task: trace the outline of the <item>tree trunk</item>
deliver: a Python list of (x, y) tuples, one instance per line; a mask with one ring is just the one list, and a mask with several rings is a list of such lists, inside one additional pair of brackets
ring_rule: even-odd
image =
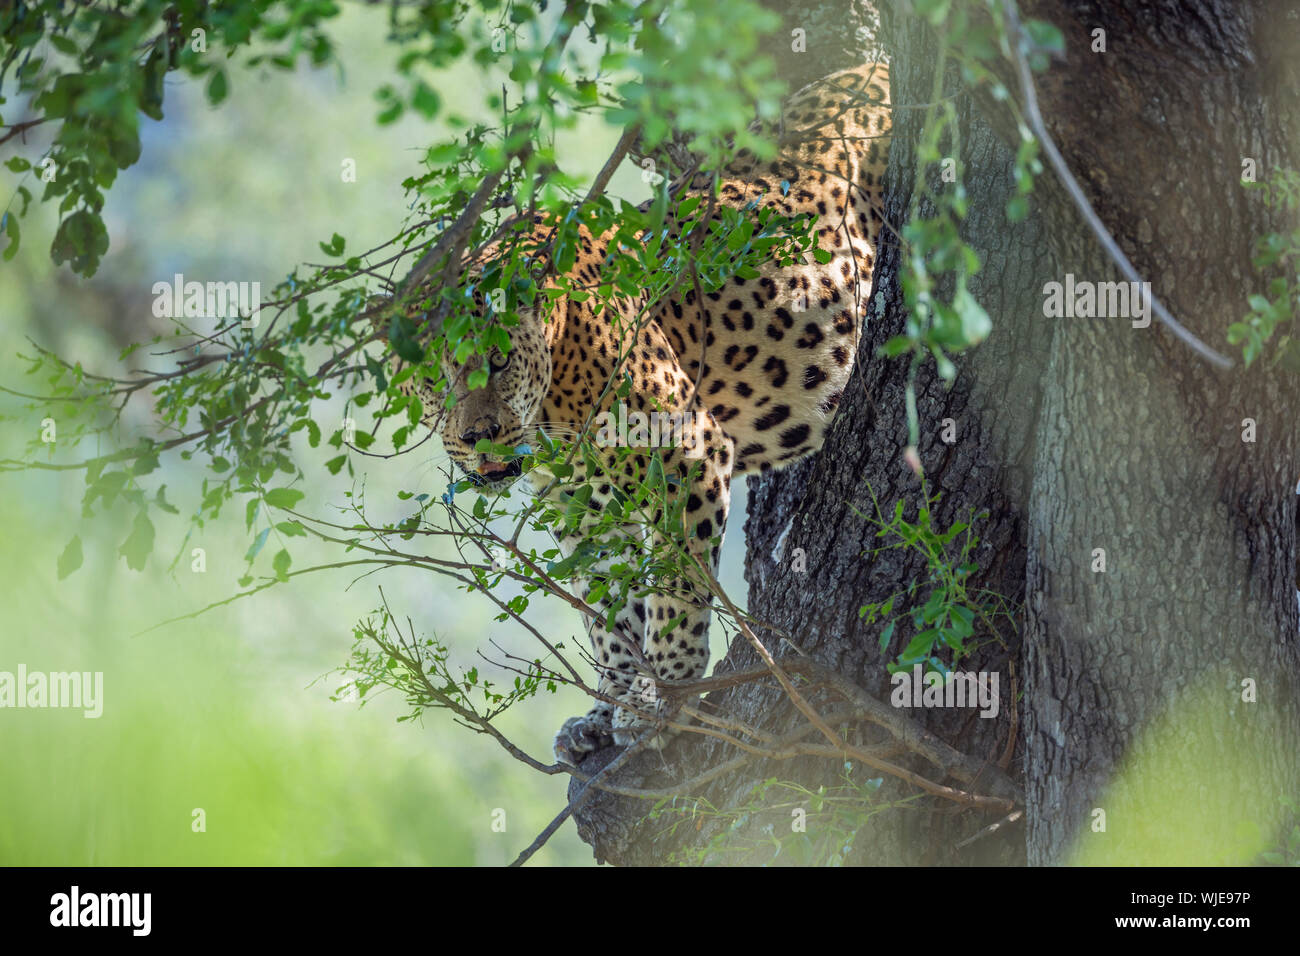
[[(1297, 461), (1297, 386), (1264, 365), (1218, 373), (1160, 328), (1134, 329), (1110, 320), (1061, 320), (1057, 325), (1044, 392), (1029, 513), (1026, 709), (1029, 862), (1219, 863), (1250, 857), (1236, 839), (1242, 823), (1268, 831), (1278, 823), (1279, 798), (1300, 795), (1295, 517)], [(1046, 123), (1100, 216), (1159, 298), (1205, 342), (1223, 349), (1225, 327), (1244, 313), (1246, 296), (1263, 285), (1249, 266), (1253, 238), (1274, 229), (1258, 196), (1239, 186), (1244, 156), (1266, 169), (1297, 166), (1296, 75), (1287, 59), (1300, 32), (1295, 5), (1196, 0), (1170, 6), (1127, 2), (1089, 6), (1086, 17), (1072, 3), (1042, 3), (1031, 14), (1061, 26), (1070, 56), (1041, 82)], [(1108, 260), (1056, 193), (1046, 209), (1064, 272), (1096, 280), (1111, 278)], [(1091, 53), (1094, 29), (1105, 29), (1108, 53)], [(1092, 572), (1093, 549), (1105, 549), (1106, 572)], [(1257, 422), (1257, 442), (1243, 442), (1244, 418)], [(1258, 685), (1256, 703), (1242, 700), (1247, 678)]]
[[(980, 511), (977, 582), (1025, 609), (996, 642), (960, 666), (998, 673), (1004, 705), (994, 721), (959, 708), (902, 711), (953, 747), (995, 767), (1014, 742), (1010, 774), (1026, 788), (1026, 820), (959, 847), (998, 816), (961, 809), (889, 776), (868, 800), (880, 809), (845, 839), (814, 797), (775, 788), (758, 800), (750, 792), (763, 780), (795, 781), (808, 791), (845, 785), (842, 764), (819, 757), (756, 761), (693, 787), (676, 805), (729, 811), (685, 817), (671, 807), (649, 819), (646, 801), (599, 792), (574, 817), (599, 858), (621, 863), (770, 860), (774, 836), (790, 835), (793, 803), (808, 810), (807, 833), (784, 847), (842, 842), (851, 863), (1216, 862), (1249, 858), (1279, 823), (1278, 797), (1300, 795), (1297, 777), (1296, 518), (1296, 390), (1261, 365), (1218, 374), (1159, 326), (1134, 330), (1125, 319), (1045, 319), (1043, 286), (1068, 274), (1100, 283), (1116, 276), (1048, 171), (1039, 179), (1029, 220), (1008, 226), (1014, 126), (991, 100), (960, 97), (961, 140), (971, 212), (963, 232), (985, 263), (971, 288), (993, 319), (994, 333), (964, 361), (950, 390), (924, 369), (919, 377), (920, 451), (940, 527)], [(1184, 5), (1177, 16), (1092, 5), (1086, 20), (1059, 2), (1025, 12), (1065, 30), (1069, 58), (1040, 79), (1042, 107), (1052, 134), (1101, 216), (1157, 295), (1203, 339), (1222, 351), (1226, 325), (1245, 312), (1252, 238), (1276, 227), (1238, 183), (1243, 155), (1265, 168), (1297, 165), (1290, 153), (1300, 127), (1279, 90), (1297, 88), (1268, 38), (1278, 35), (1259, 10), (1205, 1)], [(820, 456), (750, 485), (746, 575), (759, 635), (779, 661), (807, 655), (888, 702), (891, 688), (885, 667), (911, 636), (899, 629), (885, 653), (857, 610), (927, 573), (914, 554), (896, 550), (864, 556), (880, 543), (863, 515), (903, 500), (913, 516), (921, 485), (903, 463), (905, 365), (875, 355), (904, 321), (897, 238), (882, 235), (872, 307), (854, 380)], [(883, 35), (892, 60), (894, 127), (886, 194), (887, 222), (906, 221), (918, 139), (935, 59), (933, 37), (914, 17), (900, 17)], [(614, 781), (624, 787), (670, 787), (737, 756), (733, 747), (693, 735), (666, 755), (635, 759)], [(710, 710), (781, 735), (804, 721), (777, 686), (763, 681), (712, 693)], [(799, 79), (816, 56), (820, 75), (846, 65), (843, 46), (824, 58), (808, 28), (808, 53), (778, 56), (785, 74)], [(835, 19), (822, 2), (784, 6), (785, 30)], [(741, 636), (716, 672), (752, 668), (759, 660)], [(869, 749), (888, 740), (871, 726), (844, 726), (848, 740)], [(933, 779), (933, 766), (895, 753), (886, 759)], [(813, 688), (808, 699), (825, 714), (837, 706), (834, 694)], [(1106, 29), (1109, 53), (1089, 54), (1094, 27)], [(856, 765), (847, 776), (856, 787), (879, 774)], [(1252, 847), (1240, 842), (1243, 820), (1260, 827)], [(1257, 421), (1258, 441), (1240, 441), (1244, 418)], [(1258, 685), (1254, 704), (1242, 700), (1247, 677)], [(608, 751), (583, 763), (590, 772), (614, 756)], [(944, 442), (944, 419), (953, 419), (958, 440)], [(1092, 571), (1098, 548), (1105, 550), (1105, 571)]]

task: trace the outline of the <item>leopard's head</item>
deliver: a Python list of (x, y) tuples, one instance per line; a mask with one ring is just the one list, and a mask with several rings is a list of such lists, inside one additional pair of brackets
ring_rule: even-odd
[[(534, 443), (543, 402), (552, 385), (552, 361), (547, 332), (547, 318), (562, 314), (568, 300), (539, 296), (533, 305), (518, 304), (512, 313), (517, 319), (516, 325), (497, 324), (509, 336), (509, 349), (494, 348), (486, 355), (474, 355), (458, 363), (452, 349), (444, 348), (438, 358), (442, 381), (421, 377), (409, 377), (400, 386), (403, 391), (417, 393), (424, 408), (423, 422), (440, 436), (449, 458), (476, 484), (490, 490), (502, 490), (522, 474), (518, 456), (476, 451), (476, 446), (483, 439), (501, 448), (517, 449)], [(489, 321), (494, 313), (479, 285), (483, 265), (492, 259), (493, 248), (488, 249), (471, 268), (469, 292), (480, 320)], [(394, 355), (391, 366), (395, 373), (405, 364)], [(389, 317), (377, 318), (387, 333)], [(482, 383), (480, 370), (487, 370), (486, 384)]]
[[(513, 449), (533, 445), (542, 403), (551, 386), (552, 362), (541, 315), (535, 310), (520, 310), (519, 324), (508, 329), (510, 347), (506, 352), (494, 347), (487, 356), (474, 356), (459, 364), (448, 350), (441, 355), (441, 367), (447, 382), (446, 391), (422, 397), (425, 406), (440, 409), (437, 429), (450, 459), (477, 484), (496, 491), (513, 482), (522, 472), (516, 458), (474, 450), (480, 440)], [(471, 389), (471, 374), (482, 367), (488, 371), (486, 384)], [(454, 405), (446, 409), (446, 392), (454, 396)]]

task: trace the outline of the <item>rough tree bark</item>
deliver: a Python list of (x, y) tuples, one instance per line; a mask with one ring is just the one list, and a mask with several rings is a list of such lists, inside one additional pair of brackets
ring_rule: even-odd
[[(1065, 863), (1075, 845), (1087, 860), (1141, 846), (1165, 861), (1213, 863), (1232, 858), (1239, 823), (1276, 824), (1279, 797), (1300, 794), (1295, 514), (1298, 453), (1297, 383), (1261, 365), (1218, 374), (1163, 331), (1126, 329), (1110, 321), (1077, 321), (1058, 324), (1050, 355), (1029, 507), (1026, 713), (1029, 862)], [(1296, 166), (1300, 132), (1295, 62), (1300, 25), (1295, 4), (1186, 0), (1176, 5), (1042, 2), (1028, 12), (1063, 28), (1070, 56), (1043, 79), (1043, 115), (1098, 212), (1158, 296), (1203, 340), (1223, 349), (1225, 326), (1245, 313), (1244, 297), (1263, 286), (1249, 264), (1253, 238), (1275, 229), (1258, 197), (1239, 186), (1245, 156), (1264, 169)], [(1075, 276), (1108, 279), (1108, 261), (1055, 195), (1048, 206), (1052, 245)], [(1096, 833), (1088, 824), (1096, 807), (1108, 812), (1108, 833)], [(1107, 53), (1090, 53), (1095, 28), (1106, 30)], [(1106, 573), (1089, 570), (1095, 548), (1106, 549)], [(1258, 702), (1243, 702), (1243, 679), (1258, 682)], [(1257, 422), (1257, 442), (1242, 441), (1247, 418)]]
[[(1046, 863), (1115, 858), (1128, 847), (1144, 862), (1241, 859), (1240, 822), (1259, 824), (1264, 840), (1279, 823), (1277, 797), (1299, 795), (1295, 570), (1296, 386), (1263, 367), (1217, 374), (1158, 326), (1134, 330), (1125, 319), (1044, 319), (1043, 286), (1070, 273), (1095, 282), (1116, 276), (1048, 171), (1034, 193), (1036, 213), (1014, 228), (1005, 221), (1015, 129), (991, 99), (959, 98), (962, 152), (973, 207), (964, 232), (985, 263), (973, 289), (994, 320), (993, 336), (961, 363), (956, 385), (947, 391), (926, 372), (919, 378), (920, 454), (944, 525), (980, 510), (979, 583), (1026, 607), (1013, 631), (962, 667), (999, 673), (1005, 704), (997, 720), (981, 720), (968, 710), (911, 711), (908, 715), (959, 750), (995, 765), (1015, 732), (1013, 775), (1026, 788), (1026, 819), (963, 848), (958, 844), (995, 818), (928, 797), (873, 816), (855, 839), (848, 863)], [(1204, 0), (1178, 5), (1043, 3), (1024, 12), (1062, 27), (1069, 54), (1039, 84), (1049, 128), (1098, 211), (1159, 298), (1215, 348), (1255, 287), (1248, 262), (1253, 237), (1277, 227), (1238, 183), (1243, 155), (1265, 168), (1296, 165), (1297, 116), (1278, 91), (1297, 88), (1272, 18), (1288, 12)], [(820, 456), (750, 486), (747, 570), (750, 612), (767, 625), (759, 634), (778, 659), (806, 654), (888, 701), (886, 663), (909, 637), (899, 633), (885, 655), (857, 612), (925, 571), (901, 551), (865, 558), (876, 539), (860, 513), (918, 499), (919, 483), (902, 464), (904, 367), (874, 354), (903, 325), (896, 236), (881, 242), (875, 294), (855, 382)], [(669, 832), (663, 820), (646, 820), (646, 801), (599, 793), (574, 816), (599, 859), (638, 865), (692, 857), (725, 827), (734, 846), (768, 826), (790, 828), (790, 813), (707, 819)], [(915, 18), (900, 16), (882, 32), (891, 63), (895, 120), (886, 202), (888, 222), (906, 220), (918, 134), (935, 60), (933, 37)], [(796, 82), (840, 68), (854, 52), (842, 41), (870, 16), (860, 5), (830, 2), (786, 4), (780, 42), (797, 26), (809, 29), (806, 55), (773, 45), (784, 72)], [(717, 808), (745, 807), (754, 784), (770, 777), (832, 787), (841, 767), (823, 757), (752, 763), (691, 790)], [(615, 781), (625, 787), (669, 787), (735, 756), (734, 748), (692, 736), (666, 753), (635, 760)], [(803, 720), (767, 681), (710, 694), (712, 709), (780, 735)], [(758, 659), (739, 637), (717, 672), (754, 667)], [(902, 800), (916, 790), (886, 776), (879, 801)], [(854, 727), (847, 738), (867, 746), (884, 741), (873, 729)], [(836, 40), (818, 48), (814, 23), (834, 24)], [(1109, 53), (1089, 53), (1096, 26), (1106, 30)], [(1016, 708), (1005, 703), (1014, 674), (1025, 699)], [(1257, 421), (1258, 441), (1241, 442), (1243, 418)], [(1259, 685), (1255, 704), (1241, 700), (1245, 677)], [(814, 690), (809, 699), (830, 711), (835, 696)], [(940, 440), (948, 417), (958, 426), (955, 444)], [(1092, 571), (1095, 548), (1106, 549), (1106, 571)], [(613, 751), (590, 757), (583, 770), (599, 770)], [(1107, 832), (1094, 831), (1097, 809), (1106, 810)], [(891, 756), (921, 774), (934, 768)]]

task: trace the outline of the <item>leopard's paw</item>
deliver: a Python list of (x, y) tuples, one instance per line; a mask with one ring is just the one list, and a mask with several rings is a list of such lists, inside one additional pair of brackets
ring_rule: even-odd
[(658, 727), (658, 733), (652, 734), (643, 744), (648, 750), (661, 751), (676, 734), (676, 730), (666, 727), (668, 716), (662, 701), (647, 701), (643, 698), (634, 696), (628, 699), (628, 707), (617, 707), (614, 712), (612, 733), (615, 745), (625, 747), (631, 745), (648, 730)]
[(590, 713), (586, 715), (573, 717), (567, 720), (555, 737), (553, 751), (556, 760), (576, 767), (588, 753), (610, 745), (613, 741), (611, 724), (607, 715)]

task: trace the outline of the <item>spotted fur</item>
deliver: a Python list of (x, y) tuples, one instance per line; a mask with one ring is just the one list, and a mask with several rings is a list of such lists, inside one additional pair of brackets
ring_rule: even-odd
[[(638, 332), (632, 325), (644, 302), (624, 301), (619, 323), (566, 296), (547, 304), (547, 313), (524, 313), (506, 355), (493, 354), (488, 386), (469, 391), (464, 375), (482, 360), (474, 359), (451, 379), (457, 402), (434, 421), (452, 461), (490, 488), (514, 480), (514, 468), (473, 449), (482, 437), (505, 446), (529, 444), (538, 426), (568, 440), (588, 425), (607, 382), (631, 377), (628, 411), (691, 412), (701, 458), (689, 461), (680, 449), (662, 449), (664, 467), (676, 481), (676, 494), (685, 495), (685, 543), (691, 554), (715, 571), (727, 518), (733, 476), (783, 466), (819, 449), (849, 380), (869, 299), (890, 126), (887, 67), (873, 64), (831, 75), (794, 94), (784, 109), (778, 157), (762, 162), (743, 149), (724, 170), (718, 202), (740, 209), (754, 202), (788, 215), (817, 214), (817, 245), (832, 254), (828, 264), (765, 265), (756, 279), (735, 278), (698, 302), (693, 287), (656, 307)], [(641, 660), (661, 679), (684, 680), (703, 676), (707, 666), (708, 594), (703, 582), (685, 578), (658, 582), (654, 592), (628, 601), (609, 626), (600, 616), (587, 622), (603, 697), (588, 714), (568, 721), (555, 740), (556, 755), (572, 763), (611, 740), (625, 745), (664, 715), (639, 670)], [(593, 487), (588, 519), (559, 544), (570, 555), (613, 498), (616, 484), (631, 492), (644, 477), (648, 453), (619, 463), (611, 452), (601, 474), (579, 476)], [(583, 235), (574, 273), (585, 284), (600, 278), (610, 238)], [(611, 564), (635, 559), (647, 542), (631, 528), (586, 583), (584, 598)], [(428, 383), (413, 383), (428, 409), (441, 409), (443, 397), (428, 393)], [(551, 483), (551, 475), (535, 472), (528, 476), (538, 490)], [(701, 176), (689, 189), (706, 191), (710, 179)], [(609, 411), (617, 399), (606, 393), (600, 408)], [(668, 735), (661, 732), (650, 744), (661, 747)]]

